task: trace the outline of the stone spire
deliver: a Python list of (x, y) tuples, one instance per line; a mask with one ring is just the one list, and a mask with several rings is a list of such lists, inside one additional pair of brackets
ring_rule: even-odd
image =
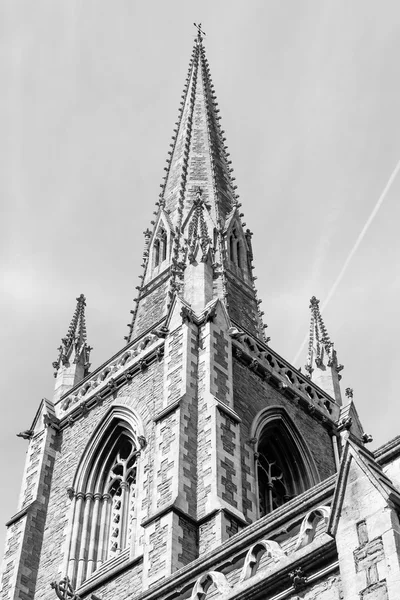
[(62, 396), (65, 392), (84, 378), (88, 373), (90, 365), (89, 360), (91, 347), (87, 345), (87, 337), (85, 315), (86, 299), (82, 293), (77, 299), (77, 303), (76, 308), (66, 335), (61, 341), (61, 345), (58, 349), (59, 354), (57, 360), (52, 363), (55, 370), (54, 377), (56, 378), (54, 399), (56, 400)]
[(197, 26), (199, 30), (194, 45), (165, 169), (161, 190), (151, 229), (146, 230), (143, 268), (133, 315), (127, 342), (137, 337), (162, 321), (166, 316), (174, 295), (178, 295), (196, 312), (203, 310), (208, 303), (217, 298), (223, 301), (233, 322), (258, 337), (263, 338), (263, 327), (254, 285), (251, 244), (251, 234), (243, 222), (229, 153), (226, 144), (225, 133), (221, 127), (218, 104), (203, 43), (204, 32)]
[(332, 397), (340, 406), (342, 403), (340, 385), (340, 381), (341, 377), (339, 373), (344, 367), (338, 364), (336, 352), (332, 341), (331, 341), (320, 312), (319, 301), (314, 295), (310, 301), (311, 317), (307, 364), (305, 366), (312, 381)]

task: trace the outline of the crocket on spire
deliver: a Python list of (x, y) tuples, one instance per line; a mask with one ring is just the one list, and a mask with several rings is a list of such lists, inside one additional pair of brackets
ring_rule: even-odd
[(200, 25), (195, 24), (197, 31), (173, 136), (171, 141), (161, 189), (151, 229), (146, 230), (143, 269), (135, 301), (136, 305), (126, 338), (128, 343), (165, 319), (174, 296), (178, 295), (197, 312), (203, 310), (208, 303), (218, 298), (223, 302), (233, 323), (262, 339), (264, 335), (261, 313), (255, 290), (252, 269), (251, 232), (245, 229), (230, 158), (227, 148), (225, 134), (220, 123), (220, 113), (203, 42), (205, 34)]
[(311, 317), (307, 363), (304, 367), (313, 381), (340, 404), (342, 403), (339, 383), (341, 378), (339, 373), (344, 367), (338, 364), (337, 357), (333, 342), (331, 341), (322, 317), (319, 306), (320, 301), (314, 295), (310, 300)]

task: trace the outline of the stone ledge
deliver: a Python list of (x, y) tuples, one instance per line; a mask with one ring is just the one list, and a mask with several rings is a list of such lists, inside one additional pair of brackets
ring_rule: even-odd
[(382, 466), (392, 461), (400, 455), (400, 436), (396, 436), (396, 437), (383, 445), (377, 449), (373, 452), (374, 456), (378, 463)]
[(180, 398), (167, 406), (158, 413), (153, 419), (153, 421), (157, 423), (159, 421), (163, 419), (176, 410), (180, 405), (182, 399)]
[(222, 412), (224, 413), (234, 421), (241, 424), (242, 420), (236, 412), (229, 406), (220, 400), (216, 398), (215, 399), (216, 403), (216, 407)]
[(34, 500), (22, 509), (19, 511), (8, 521), (5, 524), (6, 527), (9, 527), (17, 521), (28, 514), (35, 506), (38, 500)]
[(101, 585), (105, 583), (110, 579), (128, 569), (134, 565), (139, 563), (143, 561), (143, 554), (137, 556), (133, 558), (129, 558), (129, 553), (126, 559), (122, 562), (113, 567), (110, 564), (110, 569), (104, 572), (96, 577), (96, 572), (92, 575), (90, 579), (85, 582), (81, 587), (76, 590), (76, 593), (79, 595), (87, 594), (91, 592)]
[(172, 511), (179, 516), (182, 517), (188, 521), (190, 521), (193, 525), (197, 525), (198, 521), (196, 519), (189, 515), (183, 510), (175, 505), (175, 501), (163, 507), (142, 521), (141, 524), (142, 527), (146, 527), (154, 521), (162, 517), (167, 513)]

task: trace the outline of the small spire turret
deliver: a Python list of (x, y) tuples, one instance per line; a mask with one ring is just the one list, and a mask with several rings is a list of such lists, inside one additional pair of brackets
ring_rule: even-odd
[(59, 398), (69, 389), (84, 378), (88, 373), (90, 365), (89, 361), (90, 355), (91, 347), (87, 345), (87, 335), (85, 313), (86, 301), (85, 297), (82, 293), (77, 299), (77, 304), (66, 335), (61, 341), (61, 345), (58, 349), (59, 354), (57, 360), (51, 364), (55, 370), (54, 375), (56, 379), (55, 390), (55, 401)]
[(342, 404), (340, 385), (341, 374), (339, 374), (344, 366), (338, 364), (337, 355), (322, 318), (319, 306), (319, 301), (314, 295), (310, 301), (311, 316), (307, 363), (305, 367), (311, 380), (327, 393), (335, 399), (338, 404)]

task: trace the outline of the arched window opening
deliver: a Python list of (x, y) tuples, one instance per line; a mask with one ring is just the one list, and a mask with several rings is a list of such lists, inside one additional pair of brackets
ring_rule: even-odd
[(231, 234), (229, 238), (230, 254), (230, 261), (237, 265), (238, 263), (239, 242), (236, 228), (233, 228)]
[(157, 238), (154, 243), (154, 267), (156, 267), (159, 265), (160, 259), (160, 240)]
[(259, 517), (263, 516), (282, 506), (294, 497), (303, 492), (314, 484), (313, 475), (303, 459), (300, 449), (290, 434), (288, 429), (283, 424), (281, 418), (266, 424), (261, 431), (256, 454), (256, 465), (258, 485)]
[(136, 516), (137, 464), (140, 448), (134, 432), (126, 423), (112, 419), (96, 442), (96, 447), (89, 448), (77, 475), (72, 532), (70, 541), (68, 574), (75, 588), (84, 581), (106, 561), (113, 558), (129, 548), (135, 535)]
[(238, 268), (242, 268), (242, 264), (241, 249), (241, 244), (239, 240), (237, 240), (236, 245), (237, 264)]
[(232, 233), (229, 237), (229, 246), (230, 258), (231, 262), (234, 262), (234, 239)]
[(161, 259), (162, 261), (166, 260), (167, 256), (167, 234), (165, 230), (163, 229), (162, 228), (160, 236), (161, 242)]

